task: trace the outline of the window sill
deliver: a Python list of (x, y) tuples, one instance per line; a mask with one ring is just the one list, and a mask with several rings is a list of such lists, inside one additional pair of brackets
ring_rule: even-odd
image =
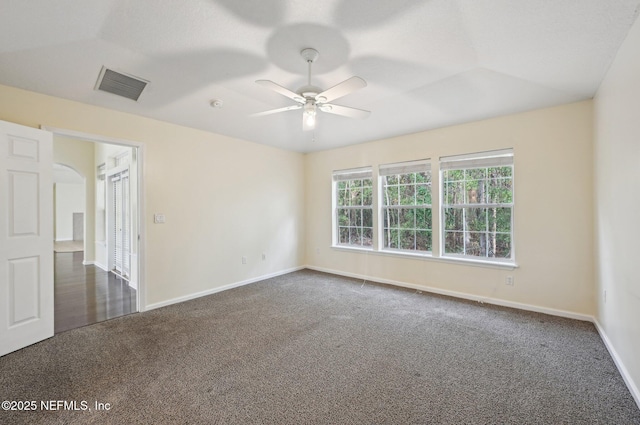
[(483, 260), (470, 258), (450, 257), (439, 257), (433, 256), (431, 252), (425, 253), (417, 253), (404, 251), (386, 250), (375, 250), (371, 248), (350, 247), (346, 246), (333, 245), (331, 248), (339, 251), (358, 252), (370, 253), (376, 255), (396, 257), (411, 259), (430, 261), (479, 267), (503, 269), (513, 270), (519, 267), (516, 263)]
[(384, 249), (375, 252), (382, 255), (401, 257), (404, 258), (410, 257), (408, 258), (429, 259), (433, 259), (432, 251), (407, 251), (399, 250)]
[(498, 261), (484, 260), (471, 258), (451, 257), (446, 256), (444, 257), (438, 257), (437, 260), (444, 262), (462, 264), (474, 266), (494, 268), (507, 269), (512, 270), (518, 268), (517, 263)]
[(353, 246), (337, 245), (332, 245), (332, 249), (348, 251), (354, 252), (375, 252), (372, 247), (357, 247)]

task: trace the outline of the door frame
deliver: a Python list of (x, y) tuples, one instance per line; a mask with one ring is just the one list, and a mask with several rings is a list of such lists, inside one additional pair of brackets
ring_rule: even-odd
[(146, 295), (146, 226), (144, 218), (146, 216), (144, 171), (145, 159), (145, 143), (125, 139), (113, 138), (105, 136), (48, 126), (42, 125), (41, 129), (53, 133), (54, 136), (60, 136), (92, 142), (119, 145), (129, 147), (136, 148), (137, 175), (138, 183), (137, 197), (138, 213), (136, 217), (131, 218), (137, 220), (138, 230), (137, 241), (132, 239), (132, 243), (137, 243), (137, 270), (138, 274), (137, 279), (137, 311), (140, 312), (146, 311), (147, 302)]

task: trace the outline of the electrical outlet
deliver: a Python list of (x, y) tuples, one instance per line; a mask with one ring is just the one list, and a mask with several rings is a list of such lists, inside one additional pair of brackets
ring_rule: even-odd
[(505, 284), (508, 286), (514, 286), (514, 281), (513, 276), (509, 275), (510, 276), (506, 276), (505, 280)]
[(242, 264), (247, 264), (247, 257), (243, 256), (242, 259)]
[(166, 220), (165, 217), (166, 216), (162, 213), (155, 213), (154, 216), (154, 223), (157, 224), (164, 224)]

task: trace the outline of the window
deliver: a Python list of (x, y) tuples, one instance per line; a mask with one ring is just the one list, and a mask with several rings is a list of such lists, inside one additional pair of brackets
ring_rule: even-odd
[(382, 226), (380, 246), (385, 250), (395, 250), (419, 252), (430, 252), (432, 248), (431, 176), (430, 163), (426, 160), (401, 163), (381, 165), (379, 169)]
[(353, 170), (339, 171), (333, 172), (334, 212), (334, 245), (365, 248), (373, 248), (373, 210), (372, 206), (373, 192), (371, 167)]
[(495, 261), (514, 261), (513, 240), (513, 151), (510, 149), (483, 153), (440, 158), (442, 203), (441, 224), (441, 232), (442, 256), (465, 257)]

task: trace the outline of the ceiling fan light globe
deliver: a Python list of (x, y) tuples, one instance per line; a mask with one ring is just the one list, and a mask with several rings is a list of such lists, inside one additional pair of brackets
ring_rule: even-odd
[(313, 114), (305, 114), (306, 125), (311, 128), (314, 128), (316, 120), (315, 113)]

